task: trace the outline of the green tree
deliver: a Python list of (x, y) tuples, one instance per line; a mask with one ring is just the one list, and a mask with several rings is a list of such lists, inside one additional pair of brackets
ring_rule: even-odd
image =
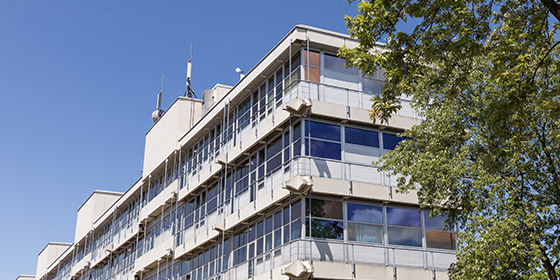
[[(560, 256), (560, 54), (557, 40), (560, 10), (554, 0), (530, 1), (508, 0), (485, 1), (473, 0), (374, 0), (358, 2), (358, 16), (345, 18), (350, 35), (361, 44), (355, 49), (342, 48), (338, 54), (370, 76), (380, 67), (385, 67), (386, 83), (380, 95), (373, 98), (372, 119), (379, 123), (384, 122), (400, 109), (400, 96), (406, 96), (414, 102), (414, 108), (423, 116), (423, 122), (402, 134), (410, 138), (380, 160), (381, 168), (398, 177), (400, 191), (414, 190), (416, 184), (422, 186), (418, 192), (420, 203), (436, 212), (446, 208), (449, 213), (449, 222), (460, 224), (458, 259), (449, 272), (452, 279), (557, 279)], [(397, 28), (405, 25), (412, 31), (404, 32)]]

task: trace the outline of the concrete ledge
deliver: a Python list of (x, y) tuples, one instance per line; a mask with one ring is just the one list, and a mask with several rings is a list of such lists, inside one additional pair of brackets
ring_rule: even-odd
[(353, 279), (352, 268), (351, 264), (344, 263), (330, 262), (314, 261), (313, 266), (315, 271), (312, 278), (333, 279)]

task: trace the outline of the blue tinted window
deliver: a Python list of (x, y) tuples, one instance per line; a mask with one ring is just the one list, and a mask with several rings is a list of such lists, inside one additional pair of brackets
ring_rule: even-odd
[(317, 157), (339, 160), (341, 159), (341, 144), (339, 143), (335, 143), (317, 140), (311, 140), (310, 147), (311, 145), (311, 155)]
[(388, 230), (389, 243), (397, 245), (414, 246), (418, 247), (422, 246), (421, 235), (421, 231), (418, 229), (399, 228), (395, 228), (389, 227)]
[(347, 210), (348, 220), (351, 221), (362, 222), (369, 223), (382, 224), (382, 207), (378, 206), (367, 205), (351, 203), (347, 203)]
[(271, 158), (275, 155), (279, 153), (282, 149), (282, 143), (281, 138), (279, 138), (277, 139), (268, 145), (267, 149), (267, 160)]
[(306, 122), (306, 131), (305, 135), (308, 136), (307, 132), (310, 132), (311, 137), (316, 138), (335, 141), (341, 141), (340, 132), (340, 126), (316, 122)]
[(446, 214), (442, 215), (437, 215), (433, 217), (430, 217), (430, 212), (428, 211), (424, 211), (425, 222), (425, 226), (427, 230), (434, 230), (443, 231), (446, 227), (446, 222), (447, 216)]
[(388, 225), (408, 226), (415, 227), (420, 227), (420, 211), (418, 210), (405, 209), (399, 208), (395, 208), (387, 207), (387, 221)]
[(399, 142), (400, 142), (406, 139), (406, 138), (395, 136), (397, 135), (387, 134), (383, 133), (383, 143), (384, 149), (391, 150), (395, 149)]
[(348, 143), (373, 147), (379, 147), (379, 142), (378, 133), (376, 132), (346, 127), (345, 130), (345, 134), (346, 142)]
[(334, 55), (326, 54), (324, 56), (324, 66), (325, 68), (330, 70), (352, 75), (357, 75), (358, 72), (356, 68), (348, 68), (344, 65), (345, 63), (345, 59), (340, 58)]

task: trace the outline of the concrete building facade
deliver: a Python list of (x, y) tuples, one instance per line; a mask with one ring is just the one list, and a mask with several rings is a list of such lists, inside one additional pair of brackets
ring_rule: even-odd
[(447, 279), (447, 268), (455, 261), (456, 233), (444, 228), (445, 216), (430, 217), (428, 211), (419, 208), (416, 193), (399, 193), (396, 189), (396, 178), (379, 171), (372, 163), (403, 140), (395, 135), (421, 121), (410, 106), (410, 101), (403, 98), (403, 108), (383, 125), (373, 124), (368, 115), (372, 95), (379, 93), (384, 83), (383, 68), (373, 77), (363, 76), (358, 70), (344, 67), (344, 61), (335, 55), (341, 46), (355, 47), (358, 43), (346, 35), (298, 24), (266, 56), (233, 87), (220, 85), (204, 92), (202, 100), (179, 96), (147, 133), (142, 176), (124, 193), (97, 191), (79, 208), (74, 243), (49, 243), (39, 255), (35, 280), (74, 279), (104, 280), (113, 279), (328, 279)]

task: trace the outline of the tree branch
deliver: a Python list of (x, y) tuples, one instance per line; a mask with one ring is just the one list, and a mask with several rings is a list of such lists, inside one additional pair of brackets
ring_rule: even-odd
[[(534, 71), (531, 81), (531, 83), (534, 82), (535, 76), (536, 78), (537, 71), (546, 58), (550, 53), (560, 42), (560, 41), (558, 41), (550, 48), (540, 61)], [(543, 0), (545, 1), (547, 0)]]
[(556, 273), (555, 268), (552, 264), (546, 252), (545, 248), (541, 245), (540, 249), (542, 254), (542, 258), (543, 266), (545, 269), (547, 273), (550, 280), (558, 280)]
[(559, 22), (560, 20), (560, 5), (554, 0), (541, 0), (541, 1), (549, 10), (556, 18)]

